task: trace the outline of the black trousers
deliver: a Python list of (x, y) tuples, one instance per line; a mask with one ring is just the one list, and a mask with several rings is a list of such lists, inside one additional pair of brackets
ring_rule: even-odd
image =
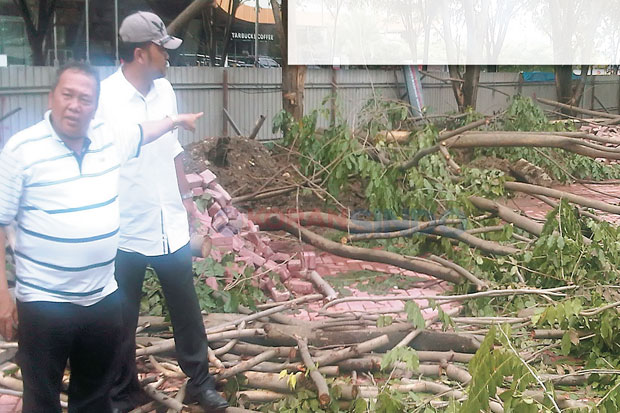
[(194, 392), (204, 388), (214, 388), (214, 380), (208, 370), (207, 348), (208, 344), (202, 317), (194, 286), (190, 248), (188, 244), (173, 253), (159, 256), (147, 256), (137, 253), (131, 253), (119, 250), (116, 259), (116, 278), (123, 303), (123, 323), (121, 341), (119, 376), (112, 391), (112, 397), (115, 408), (134, 407), (136, 397), (140, 392), (135, 361), (135, 332), (137, 327), (142, 289), (146, 267), (151, 266), (155, 271), (160, 281), (170, 315), (179, 365), (185, 374), (189, 377), (188, 392)]
[(119, 293), (115, 292), (92, 306), (82, 306), (69, 303), (41, 302), (17, 302), (19, 323), (18, 334), (19, 347), (17, 355), (17, 361), (21, 368), (24, 384), (23, 413), (61, 413), (61, 408), (59, 399), (64, 371), (69, 359), (71, 374), (69, 388), (69, 412), (73, 413), (92, 412), (111, 413), (110, 392), (115, 376), (114, 361), (120, 342), (121, 318)]

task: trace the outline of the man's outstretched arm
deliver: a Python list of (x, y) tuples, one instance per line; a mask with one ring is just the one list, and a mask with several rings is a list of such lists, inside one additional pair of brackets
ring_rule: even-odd
[(178, 127), (191, 131), (195, 131), (197, 119), (203, 115), (203, 111), (199, 113), (180, 114), (170, 117), (166, 117), (160, 120), (151, 121), (147, 121), (140, 124), (142, 131), (142, 145), (152, 142), (164, 134)]

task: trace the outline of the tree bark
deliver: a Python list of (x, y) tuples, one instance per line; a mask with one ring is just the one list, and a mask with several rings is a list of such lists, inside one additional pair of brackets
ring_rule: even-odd
[[(408, 369), (405, 363), (398, 362), (394, 365), (398, 370), (412, 371), (415, 375), (419, 375), (427, 377), (441, 377), (444, 373), (451, 379), (459, 382), (465, 384), (471, 380), (471, 376), (466, 369), (450, 364), (420, 364), (417, 370), (412, 370)], [(367, 357), (347, 360), (338, 363), (342, 370), (347, 371), (380, 371), (382, 358), (378, 356), (365, 356)]]
[(237, 392), (237, 398), (240, 404), (240, 405), (244, 406), (249, 403), (268, 403), (283, 399), (287, 396), (287, 394), (266, 390), (245, 390)]
[(215, 0), (194, 0), (191, 4), (182, 11), (167, 27), (167, 32), (171, 35), (179, 35), (182, 31), (182, 29), (188, 25), (190, 21), (199, 15), (203, 9), (215, 6)]
[(27, 34), (32, 54), (33, 65), (37, 66), (41, 66), (45, 65), (45, 56), (43, 48), (43, 44), (56, 7), (56, 0), (38, 0), (38, 17), (35, 23), (31, 12), (27, 0), (13, 0), (14, 4), (18, 7), (21, 16), (24, 20)]
[(283, 109), (292, 115), (293, 119), (299, 122), (302, 118), (304, 113), (304, 99), (305, 81), (307, 66), (289, 65), (288, 63), (282, 67), (282, 74), (283, 82), (282, 87)]
[(565, 199), (573, 203), (586, 207), (614, 214), (620, 214), (620, 206), (574, 194), (549, 188), (524, 183), (514, 182), (505, 182), (504, 187), (512, 191), (517, 191), (533, 195), (540, 195), (547, 196), (558, 199)]
[[(554, 71), (555, 71), (555, 75), (556, 97), (559, 102), (567, 104), (571, 100), (572, 94), (572, 65), (562, 65), (560, 66), (555, 66)], [(570, 112), (567, 112), (563, 107), (562, 111), (565, 113), (570, 114)]]
[(232, 377), (238, 374), (250, 370), (254, 366), (264, 361), (274, 358), (278, 353), (274, 350), (269, 350), (265, 352), (254, 357), (250, 359), (240, 363), (235, 366), (223, 371), (214, 377), (216, 381), (220, 381), (224, 379)]
[(242, 0), (231, 0), (228, 12), (226, 27), (225, 26), (224, 40), (221, 59), (222, 65), (223, 67), (227, 57), (230, 44), (232, 25), (237, 10)]
[(439, 151), (439, 145), (445, 145), (450, 148), (500, 147), (517, 147), (521, 146), (559, 148), (578, 154), (593, 158), (620, 159), (620, 152), (615, 148), (610, 148), (602, 145), (594, 144), (582, 139), (552, 134), (519, 132), (504, 133), (484, 132), (472, 132), (456, 136), (448, 139), (434, 146), (425, 148), (419, 151), (409, 160), (399, 164), (399, 169), (406, 170), (417, 165), (424, 156)]
[[(291, 392), (288, 382), (288, 377), (282, 377), (277, 373), (271, 373), (252, 371), (247, 371), (243, 373), (247, 380), (246, 387), (267, 390), (278, 392), (287, 393)], [(295, 375), (297, 386), (303, 387), (305, 384), (306, 378), (303, 372), (297, 372)]]
[(451, 84), (453, 92), (457, 105), (459, 113), (463, 113), (465, 108), (465, 100), (462, 88), (462, 77), (460, 72), (458, 66), (454, 65), (449, 65), (448, 67), (450, 76), (452, 79)]
[[(267, 335), (259, 341), (269, 345), (284, 346), (290, 346), (298, 344), (292, 335), (295, 335), (306, 338), (310, 344), (317, 347), (334, 346), (350, 346), (359, 344), (361, 342), (374, 340), (381, 336), (388, 336), (388, 345), (394, 345), (404, 337), (412, 327), (410, 324), (402, 323), (394, 323), (392, 325), (380, 328), (358, 328), (349, 330), (345, 329), (339, 329), (335, 331), (326, 331), (318, 329), (313, 329), (309, 330), (304, 327), (289, 326), (276, 324), (269, 324), (263, 325)], [(326, 363), (319, 363), (320, 367)]]
[(333, 351), (325, 355), (323, 355), (314, 359), (315, 363), (321, 366), (336, 363), (343, 360), (359, 356), (359, 355), (370, 352), (378, 348), (388, 345), (390, 341), (388, 335), (383, 335), (355, 345), (351, 347), (340, 350)]
[(553, 106), (560, 108), (564, 110), (568, 113), (576, 112), (592, 116), (604, 118), (608, 118), (612, 120), (617, 119), (619, 115), (610, 114), (605, 112), (595, 111), (574, 106), (568, 104), (555, 101), (538, 97), (536, 99), (537, 101), (546, 105)]
[[(578, 106), (582, 97), (590, 65), (581, 65), (581, 74), (579, 80), (576, 85), (573, 86), (572, 73), (572, 65), (563, 65), (561, 66), (555, 66), (555, 78), (557, 99), (559, 102), (567, 104), (571, 106)], [(562, 112), (566, 114), (573, 114), (567, 109), (562, 107)]]
[(449, 71), (451, 79), (451, 83), (454, 96), (457, 103), (458, 111), (461, 113), (465, 112), (468, 107), (470, 107), (475, 110), (476, 106), (478, 88), (480, 73), (480, 66), (476, 65), (466, 65), (464, 74), (461, 73), (458, 66), (454, 65), (448, 65)]
[(528, 218), (520, 215), (514, 212), (509, 208), (498, 203), (487, 199), (475, 196), (472, 196), (468, 198), (476, 207), (480, 209), (497, 213), (499, 217), (508, 222), (512, 223), (516, 226), (536, 236), (541, 236), (543, 225)]
[(304, 363), (311, 378), (316, 386), (319, 400), (321, 406), (327, 406), (331, 401), (327, 384), (322, 374), (317, 370), (317, 366), (310, 353), (308, 347), (307, 339), (303, 338), (297, 338), (298, 347), (302, 360)]
[(287, 231), (296, 237), (300, 237), (303, 241), (320, 249), (325, 250), (337, 255), (355, 259), (378, 262), (398, 266), (398, 267), (430, 275), (443, 280), (455, 283), (461, 283), (463, 280), (460, 274), (452, 269), (444, 266), (415, 258), (406, 257), (392, 252), (363, 248), (342, 245), (338, 243), (325, 238), (298, 225), (286, 216), (278, 214), (270, 214), (268, 219), (272, 228), (276, 228)]
[[(331, 228), (350, 233), (386, 233), (385, 238), (389, 238), (392, 232), (399, 231), (406, 231), (416, 227), (426, 225), (429, 221), (398, 220), (372, 221), (350, 220), (344, 217), (331, 214), (316, 212), (301, 212), (283, 216), (302, 226), (315, 226)], [(502, 255), (508, 255), (518, 253), (518, 249), (508, 246), (504, 246), (496, 242), (480, 239), (464, 231), (443, 225), (421, 230), (426, 234), (432, 234), (458, 240), (487, 253)], [(254, 214), (250, 213), (247, 217), (265, 231), (282, 229), (279, 225), (274, 227), (270, 220), (272, 214)]]
[(288, 0), (282, 0), (282, 7), (280, 8), (276, 0), (271, 0), (277, 34), (280, 41), (281, 54), (282, 58), (282, 104), (285, 111), (291, 114), (296, 121), (300, 121), (304, 113), (304, 99), (305, 81), (307, 66), (289, 65), (288, 59), (287, 38), (286, 34), (288, 29)]
[(338, 297), (338, 293), (322, 278), (318, 272), (312, 270), (307, 274), (306, 278), (310, 280), (315, 286), (319, 292), (324, 295), (325, 299), (328, 301), (332, 300)]
[(462, 87), (464, 100), (465, 109), (469, 107), (474, 110), (476, 109), (477, 97), (479, 80), (480, 76), (480, 65), (467, 65), (465, 71), (463, 78), (464, 82)]

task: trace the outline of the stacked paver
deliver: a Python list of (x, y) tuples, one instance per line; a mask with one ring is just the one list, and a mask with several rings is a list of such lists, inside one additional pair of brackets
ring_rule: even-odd
[[(216, 180), (217, 176), (207, 169), (201, 173), (187, 175), (187, 179), (194, 195), (199, 196), (207, 203), (202, 213), (197, 207), (193, 213), (195, 220), (194, 231), (210, 238), (212, 243), (211, 257), (219, 262), (224, 254), (234, 253), (236, 265), (227, 268), (227, 277), (232, 280), (234, 272), (242, 273), (249, 267), (256, 276), (259, 286), (276, 301), (287, 301), (290, 297), (290, 291), (299, 294), (310, 294), (314, 292), (313, 284), (304, 279), (307, 271), (316, 269), (315, 251), (287, 251), (277, 248), (278, 243), (272, 243), (269, 238), (259, 234), (259, 228), (244, 214), (238, 211), (232, 204), (230, 195)], [(269, 275), (276, 274), (281, 284), (277, 283)], [(277, 289), (282, 285), (286, 286), (287, 290)], [(217, 286), (212, 281), (211, 286)]]

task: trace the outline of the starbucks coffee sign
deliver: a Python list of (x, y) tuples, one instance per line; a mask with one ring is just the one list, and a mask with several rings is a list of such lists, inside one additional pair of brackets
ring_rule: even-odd
[[(232, 35), (232, 39), (249, 40), (255, 40), (255, 33), (236, 32), (232, 32), (231, 35)], [(273, 41), (274, 39), (274, 35), (272, 34), (260, 33), (258, 35), (258, 40), (269, 41)]]

